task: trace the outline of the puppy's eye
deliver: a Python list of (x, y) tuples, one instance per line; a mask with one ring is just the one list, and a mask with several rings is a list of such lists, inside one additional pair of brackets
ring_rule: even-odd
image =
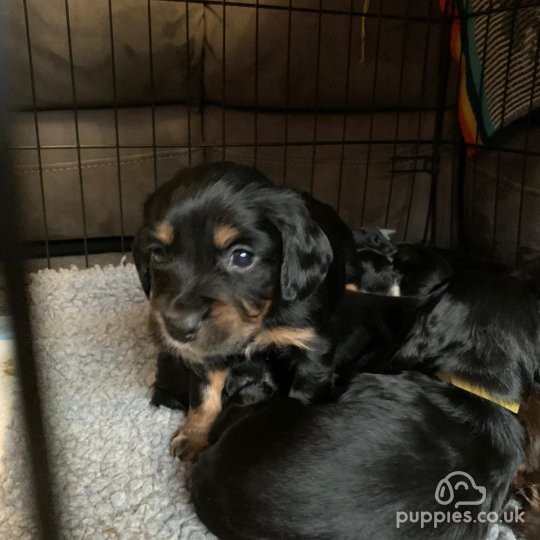
[(157, 245), (151, 247), (151, 257), (153, 261), (159, 264), (160, 263), (164, 262), (166, 258), (166, 252), (163, 246)]
[(244, 248), (237, 248), (232, 251), (230, 256), (229, 263), (230, 265), (239, 269), (246, 269), (250, 268), (253, 264), (255, 260), (255, 255), (250, 251)]

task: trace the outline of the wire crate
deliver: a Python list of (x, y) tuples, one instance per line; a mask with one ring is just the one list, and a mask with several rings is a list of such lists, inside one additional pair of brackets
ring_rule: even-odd
[[(395, 230), (395, 239), (472, 250), (513, 265), (540, 253), (540, 131), (538, 65), (540, 46), (540, 2), (523, 0), (221, 0), (7, 0), (0, 9), (6, 26), (5, 55), (10, 61), (10, 107), (14, 110), (8, 131), (11, 168), (5, 177), (19, 188), (20, 209), (13, 217), (22, 227), (26, 257), (37, 260), (34, 266), (58, 267), (75, 260), (87, 267), (100, 260), (100, 253), (129, 253), (145, 197), (181, 167), (224, 159), (258, 167), (273, 183), (302, 189), (333, 206), (352, 228), (370, 223)], [(37, 419), (32, 361), (25, 364), (29, 408)], [(46, 469), (39, 437), (32, 439), (36, 471)], [(14, 327), (22, 329), (28, 314), (20, 310), (13, 311)], [(12, 272), (6, 271), (6, 286), (19, 287)], [(30, 338), (22, 330), (16, 336), (21, 345)], [(51, 513), (43, 510), (44, 524)], [(31, 350), (20, 349), (30, 359)]]

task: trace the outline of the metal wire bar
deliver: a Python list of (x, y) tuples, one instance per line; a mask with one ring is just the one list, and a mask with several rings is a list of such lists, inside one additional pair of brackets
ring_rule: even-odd
[(68, 48), (70, 67), (71, 88), (73, 105), (73, 112), (75, 125), (76, 145), (76, 149), (79, 178), (79, 184), (81, 203), (81, 218), (82, 218), (85, 265), (89, 266), (87, 243), (88, 234), (87, 231), (87, 222), (85, 198), (84, 185), (82, 170), (82, 166), (78, 110), (73, 51), (72, 42), (70, 14), (69, 13), (69, 0), (64, 0), (65, 10)]
[(114, 120), (116, 151), (117, 177), (119, 203), (120, 227), (122, 243), (121, 241), (122, 254), (125, 252), (125, 245), (123, 239), (125, 235), (124, 219), (123, 198), (121, 167), (119, 130), (118, 113), (118, 98), (116, 72), (116, 63), (114, 37), (113, 17), (112, 8), (112, 0), (108, 0), (109, 30), (110, 36), (111, 56), (112, 78), (114, 109)]
[(405, 27), (403, 32), (402, 49), (400, 63), (398, 90), (397, 112), (394, 136), (395, 140), (394, 141), (392, 153), (392, 171), (390, 177), (390, 183), (388, 192), (385, 216), (384, 225), (387, 229), (391, 205), (395, 173), (394, 164), (397, 151), (397, 142), (399, 137), (400, 119), (400, 109), (402, 101), (402, 96), (405, 62), (405, 57), (409, 26), (410, 4), (410, 0), (407, 0), (406, 5), (405, 20), (404, 18)]
[[(41, 405), (41, 395), (37, 375), (37, 368), (34, 354), (23, 261), (23, 247), (20, 241), (19, 231), (20, 218), (18, 210), (20, 206), (17, 195), (17, 183), (13, 181), (9, 164), (7, 114), (3, 104), (7, 103), (7, 83), (0, 86), (0, 165), (0, 263), (5, 282), (7, 304), (11, 318), (15, 349), (15, 357), (17, 368), (17, 382), (20, 387), (23, 417), (27, 435), (26, 440), (28, 451), (32, 485), (37, 513), (37, 534), (44, 540), (52, 540), (58, 538), (58, 529), (56, 521), (56, 501), (52, 487), (45, 430)], [(0, 47), (0, 80), (6, 82), (8, 78), (6, 59)], [(2, 15), (0, 13), (0, 35), (5, 35)], [(48, 255), (48, 246), (46, 242), (45, 246)], [(41, 241), (39, 247), (44, 248)]]
[[(431, 30), (432, 26), (428, 23), (427, 25), (426, 38), (424, 49), (421, 83), (420, 102), (424, 101), (426, 89), (427, 76), (428, 56), (431, 39)], [(407, 241), (414, 195), (416, 184), (416, 172), (414, 172), (412, 179), (407, 203), (406, 220), (402, 240)], [(416, 134), (416, 138), (420, 141), (422, 129), (422, 111), (419, 111), (418, 116), (418, 121)], [(418, 159), (418, 157), (420, 142), (415, 143), (414, 162)], [(430, 1), (428, 16), (432, 18), (433, 3)], [(429, 219), (427, 215), (425, 219)]]
[(28, 62), (29, 70), (33, 112), (34, 129), (36, 141), (36, 146), (38, 165), (38, 170), (40, 186), (41, 207), (43, 222), (43, 227), (45, 238), (45, 256), (47, 260), (47, 267), (50, 268), (49, 239), (49, 234), (47, 217), (46, 200), (44, 184), (42, 156), (41, 151), (40, 135), (37, 103), (35, 78), (30, 29), (27, 0), (23, 0), (23, 4), (25, 27), (28, 56)]
[[(36, 373), (36, 365), (30, 328), (30, 322), (21, 247), (14, 242), (14, 224), (16, 220), (13, 210), (16, 204), (12, 197), (3, 190), (1, 198), (3, 202), (0, 220), (2, 224), (3, 238), (1, 249), (3, 261), (3, 272), (6, 288), (6, 297), (11, 317), (15, 346), (15, 354), (17, 366), (17, 380), (21, 388), (21, 392), (28, 447), (32, 472), (34, 497), (38, 513), (38, 528), (41, 539), (51, 540), (58, 538), (56, 521), (55, 500), (51, 485), (50, 469), (41, 404), (41, 395)], [(8, 172), (3, 170), (1, 184), (5, 187), (9, 182)]]
[(227, 148), (226, 139), (226, 14), (227, 0), (221, 0), (222, 10), (222, 84), (222, 94), (221, 98), (222, 102), (221, 104), (222, 108), (222, 159), (226, 160), (226, 146)]
[(322, 14), (323, 0), (319, 0), (319, 11), (317, 21), (317, 35), (316, 58), (315, 85), (315, 95), (314, 110), (313, 141), (311, 165), (311, 171), (310, 194), (313, 194), (314, 190), (315, 170), (316, 155), (317, 147), (319, 113), (320, 89), (320, 75), (321, 53), (322, 23)]
[[(508, 85), (511, 61), (514, 41), (515, 29), (517, 18), (517, 11), (518, 7), (517, 0), (513, 0), (513, 4), (514, 10), (512, 14), (512, 20), (509, 46), (505, 66), (505, 84), (503, 90), (501, 110), (501, 119), (504, 119), (506, 111), (508, 92)], [(493, 224), (492, 255), (495, 255), (496, 245), (499, 199), (500, 179), (502, 156), (500, 150), (497, 154), (496, 176), (495, 197)]]
[[(114, 237), (88, 238), (88, 250), (90, 254), (115, 253), (121, 253), (122, 249), (122, 241), (121, 237), (115, 236)], [(75, 256), (80, 255), (80, 240), (73, 239), (71, 240), (51, 240), (49, 244), (49, 249), (52, 258), (57, 257)], [(43, 243), (38, 241), (34, 241), (25, 243), (25, 256), (29, 259), (42, 259), (44, 254)], [(124, 242), (130, 244), (133, 238), (129, 235), (124, 238)]]
[[(528, 151), (532, 121), (532, 115), (534, 100), (534, 90), (537, 84), (537, 80), (539, 60), (540, 55), (537, 54), (534, 61), (534, 66), (531, 84), (530, 100), (529, 105), (529, 113), (527, 117), (527, 128), (525, 134), (525, 138), (523, 150), (523, 157), (521, 181), (520, 198), (518, 216), (518, 221), (515, 262), (517, 266), (519, 260), (522, 231), (523, 210), (524, 204), (525, 182), (528, 171)], [(537, 34), (536, 50), (540, 52), (540, 30)]]
[(156, 131), (155, 112), (155, 98), (154, 75), (153, 46), (152, 15), (151, 0), (147, 0), (148, 35), (149, 70), (150, 80), (150, 90), (151, 112), (152, 137), (153, 159), (154, 188), (157, 188), (158, 182), (157, 159)]
[[(395, 139), (380, 139), (376, 140), (362, 139), (353, 139), (345, 141), (337, 140), (319, 141), (318, 145), (330, 146), (351, 145), (391, 145)], [(468, 146), (489, 151), (490, 150), (495, 150), (511, 154), (522, 154), (524, 150), (506, 147), (495, 146), (491, 144), (479, 144), (477, 145), (468, 143)], [(407, 145), (415, 145), (434, 144), (434, 139), (418, 139), (406, 139), (400, 140), (400, 144)], [(77, 149), (76, 145), (41, 145), (41, 150)], [(37, 149), (36, 145), (11, 145), (10, 150), (33, 151)], [(115, 145), (80, 145), (80, 149), (115, 149)], [(120, 145), (120, 149), (152, 149), (153, 145)], [(158, 149), (172, 149), (187, 148), (186, 144), (171, 144), (167, 145), (159, 145)], [(438, 141), (443, 145), (448, 146), (463, 144), (454, 140), (442, 138)], [(311, 143), (304, 141), (288, 141), (286, 146), (310, 146)], [(251, 147), (253, 143), (228, 143), (228, 147), (244, 148)], [(260, 146), (271, 147), (281, 147), (285, 146), (285, 142), (266, 142)], [(216, 146), (210, 142), (203, 144), (192, 144), (192, 148), (213, 148)], [(527, 156), (536, 157), (540, 156), (540, 151), (528, 149)], [(24, 170), (29, 167), (19, 167)]]
[(364, 189), (362, 198), (362, 202), (360, 220), (363, 224), (365, 217), (365, 213), (369, 183), (369, 173), (371, 157), (372, 144), (374, 125), (374, 118), (376, 87), (378, 78), (380, 42), (381, 40), (382, 12), (383, 2), (379, 2), (379, 13), (377, 35), (375, 53), (375, 63), (371, 96), (371, 107), (372, 111), (370, 119), (369, 132), (369, 142), (367, 147), (366, 164), (365, 170)]
[[(472, 181), (472, 190), (470, 204), (470, 211), (469, 226), (472, 226), (472, 218), (474, 210), (476, 195), (476, 187), (478, 167), (478, 157), (476, 153), (474, 157)], [(485, 31), (483, 37), (482, 58), (485, 59), (487, 54), (487, 48), (489, 36), (489, 31), (492, 18), (487, 16)], [(482, 62), (480, 77), (480, 87), (483, 87), (485, 74), (485, 67), (486, 63)], [(476, 148), (478, 148), (479, 142), (479, 134), (480, 130), (477, 128), (475, 135), (475, 142)], [(489, 8), (493, 7), (493, 0), (490, 0)]]
[(457, 158), (456, 171), (453, 180), (455, 184), (455, 194), (454, 199), (456, 202), (456, 206), (452, 215), (457, 219), (456, 229), (457, 237), (456, 244), (452, 244), (452, 248), (456, 248), (461, 251), (466, 251), (466, 228), (465, 205), (465, 176), (466, 172), (467, 148), (462, 140), (459, 144), (455, 145), (453, 150), (457, 152)]
[[(488, 15), (507, 12), (513, 9), (502, 5), (492, 9), (477, 10), (473, 12), (449, 16), (452, 20), (465, 20), (471, 17), (482, 15)], [(256, 9), (258, 5), (254, 2), (250, 3), (228, 0), (227, 2), (228, 6), (250, 9)], [(258, 8), (275, 11), (284, 11), (288, 9), (287, 6), (280, 5), (259, 3)], [(194, 4), (200, 4), (206, 6), (218, 6), (223, 4), (222, 0), (189, 0)], [(301, 13), (319, 13), (319, 9), (302, 6), (294, 6), (293, 11)], [(349, 15), (347, 10), (330, 9), (326, 8), (321, 12), (326, 15)], [(424, 23), (428, 22), (428, 17), (416, 16), (410, 16), (410, 22), (415, 22)], [(394, 20), (398, 21), (402, 20), (402, 15), (386, 14), (382, 18), (389, 20)], [(528, 8), (540, 6), (540, 1), (530, 2), (526, 3)], [(354, 16), (363, 16), (363, 11), (356, 9), (353, 13)], [(442, 19), (434, 19), (433, 24), (445, 24)], [(378, 16), (373, 14), (368, 14), (366, 18), (378, 18)], [(180, 2), (184, 0), (163, 0), (173, 2)]]
[(283, 156), (283, 177), (280, 183), (282, 185), (286, 184), (287, 172), (288, 149), (289, 127), (289, 116), (290, 94), (291, 47), (292, 35), (292, 12), (293, 0), (289, 0), (288, 9), (288, 20), (287, 43), (286, 74), (285, 103), (284, 149)]
[[(333, 106), (324, 108), (321, 104), (319, 110), (319, 114), (342, 114), (346, 112), (353, 113), (371, 113), (371, 107), (354, 106), (347, 109), (343, 107), (337, 107)], [(421, 106), (404, 106), (400, 109), (402, 113), (408, 112), (429, 111), (436, 111), (436, 107), (422, 104)], [(259, 113), (267, 112), (272, 113), (285, 113), (288, 109), (284, 106), (264, 106), (259, 103)], [(289, 113), (294, 114), (304, 114), (313, 112), (313, 108), (305, 107), (289, 107)], [(251, 112), (254, 107), (248, 106), (231, 105), (227, 105), (231, 110), (245, 112)], [(387, 107), (382, 105), (377, 107), (377, 112), (388, 112), (392, 113), (396, 111), (395, 106)], [(209, 99), (205, 101), (205, 105), (222, 105), (221, 98), (217, 101)], [(20, 108), (19, 112), (31, 111), (31, 109)], [(445, 108), (450, 111), (450, 105)], [(84, 106), (79, 109), (84, 111)]]
[(440, 163), (440, 157), (442, 145), (442, 138), (444, 123), (444, 106), (446, 102), (448, 77), (450, 70), (450, 51), (448, 45), (451, 25), (451, 21), (447, 10), (451, 8), (448, 1), (445, 5), (444, 16), (447, 22), (447, 26), (442, 28), (439, 53), (439, 65), (437, 85), (437, 97), (438, 109), (435, 120), (433, 152), (433, 161), (434, 167), (432, 173), (429, 200), (428, 216), (424, 233), (423, 242), (426, 243), (428, 239), (428, 231), (430, 243), (436, 243), (436, 234), (437, 222), (436, 217), (439, 173)]
[[(459, 154), (459, 165), (464, 166), (463, 160), (464, 156), (462, 154), (466, 153), (466, 147), (463, 140), (461, 144), (452, 146), (452, 168), (449, 216), (450, 220), (449, 230), (450, 242), (450, 247), (454, 247), (454, 228), (456, 219), (459, 223), (460, 217), (463, 213), (464, 200), (462, 194), (462, 179), (458, 179), (456, 175), (456, 161), (458, 161), (458, 152)], [(463, 67), (464, 55), (460, 54), (457, 69), (456, 86), (454, 90), (455, 95), (459, 95), (461, 79), (460, 76)], [(457, 183), (461, 184), (459, 188)]]
[[(347, 52), (346, 67), (345, 92), (344, 99), (345, 109), (348, 105), (350, 100), (350, 77), (352, 53), (352, 44), (353, 14), (354, 0), (350, 0), (350, 14), (348, 26)], [(344, 169), (344, 164), (346, 141), (348, 118), (346, 111), (343, 115), (342, 128), (342, 142), (340, 152), (339, 177), (338, 180), (338, 190), (336, 208), (338, 215), (340, 214), (341, 206), (342, 189)]]
[(260, 0), (256, 0), (255, 23), (255, 51), (254, 49), (255, 59), (254, 84), (254, 165), (257, 166), (258, 150), (258, 112), (259, 90), (259, 18), (260, 10), (258, 4)]
[(189, 0), (185, 0), (185, 22), (186, 44), (186, 70), (187, 86), (188, 90), (187, 95), (187, 126), (188, 148), (188, 165), (192, 166), (192, 136), (191, 132), (192, 128), (191, 107), (192, 100), (191, 99), (192, 84), (191, 75), (191, 60), (190, 37), (190, 25), (189, 21), (190, 17), (189, 8)]

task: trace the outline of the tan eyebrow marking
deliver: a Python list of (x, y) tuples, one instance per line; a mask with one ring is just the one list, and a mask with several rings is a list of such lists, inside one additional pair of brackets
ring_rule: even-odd
[(214, 243), (216, 247), (221, 249), (226, 247), (236, 238), (240, 235), (240, 231), (236, 227), (229, 225), (218, 225), (214, 230), (213, 237)]
[(167, 222), (162, 222), (157, 224), (154, 228), (154, 236), (162, 242), (163, 244), (168, 245), (172, 244), (174, 237), (174, 230), (171, 224)]

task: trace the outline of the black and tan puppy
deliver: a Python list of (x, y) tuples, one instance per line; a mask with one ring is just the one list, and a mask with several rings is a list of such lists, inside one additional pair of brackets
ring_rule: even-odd
[[(515, 411), (530, 390), (539, 366), (538, 317), (534, 300), (516, 279), (484, 273), (453, 278), (424, 302), (397, 353), (392, 357), (396, 375), (359, 374), (340, 401), (309, 407), (289, 398), (277, 398), (247, 414), (245, 409), (226, 410), (211, 438), (218, 441), (205, 452), (192, 471), (192, 498), (200, 518), (221, 540), (304, 539), (419, 539), (478, 540), (485, 537), (488, 525), (479, 513), (501, 511), (508, 496), (510, 485), (524, 457), (525, 431)], [(440, 481), (456, 471), (467, 473), (482, 490), (459, 491), (461, 506), (441, 504), (436, 498)], [(438, 513), (438, 525), (419, 523), (418, 512)], [(458, 511), (471, 510), (471, 519), (446, 518)]]
[[(161, 368), (181, 359), (189, 371), (189, 410), (186, 422), (171, 441), (172, 454), (194, 461), (207, 444), (207, 434), (221, 407), (221, 394), (230, 368), (259, 351), (268, 351), (288, 366), (290, 375), (290, 395), (305, 403), (319, 402), (330, 394), (333, 384), (333, 344), (328, 321), (344, 290), (347, 249), (354, 252), (352, 234), (329, 207), (288, 189), (273, 187), (263, 175), (254, 169), (229, 163), (214, 163), (184, 170), (158, 189), (145, 203), (144, 224), (134, 241), (133, 254), (144, 290), (151, 300), (151, 324), (161, 349), (159, 363)], [(186, 408), (185, 379), (180, 366), (159, 372), (153, 402)]]

